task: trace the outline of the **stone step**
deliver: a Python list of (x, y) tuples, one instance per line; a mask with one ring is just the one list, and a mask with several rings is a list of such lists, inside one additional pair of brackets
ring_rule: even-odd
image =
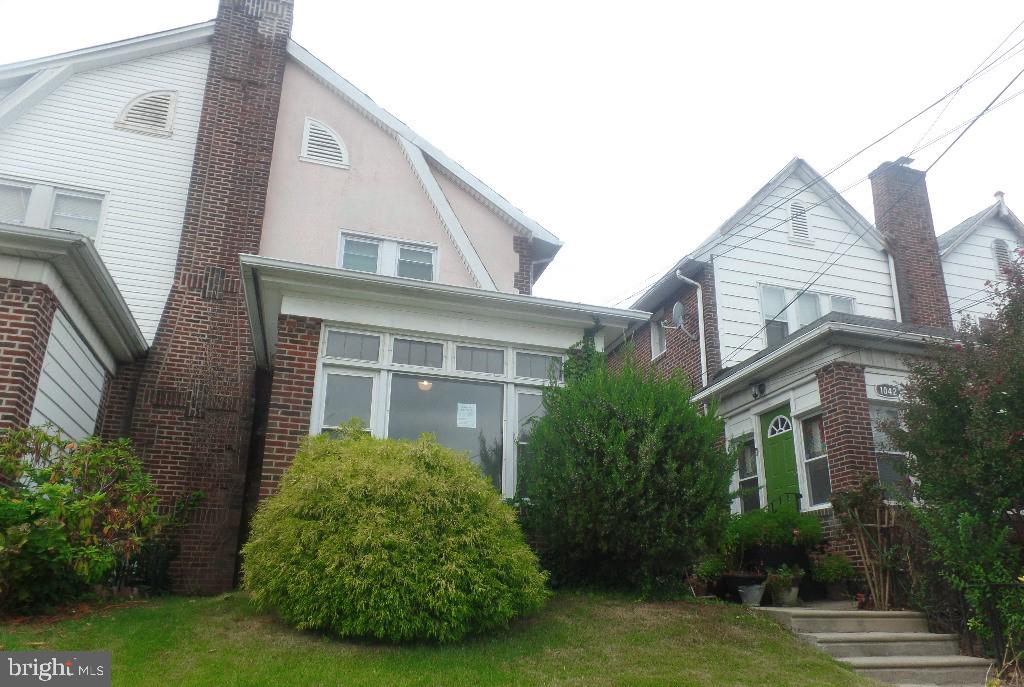
[(924, 632), (841, 632), (837, 633), (801, 633), (801, 638), (813, 644), (836, 658), (851, 657), (904, 656), (957, 656), (959, 652), (957, 636), (952, 634), (936, 634)]
[(877, 657), (848, 657), (838, 659), (854, 668), (858, 673), (884, 683), (897, 684), (919, 684), (926, 683), (946, 687), (984, 687), (992, 662), (986, 659), (962, 656), (881, 656)]
[(912, 611), (878, 611), (832, 610), (805, 608), (778, 608), (767, 607), (760, 609), (780, 623), (798, 633), (860, 633), (869, 632), (924, 633), (928, 631), (927, 623), (923, 614)]

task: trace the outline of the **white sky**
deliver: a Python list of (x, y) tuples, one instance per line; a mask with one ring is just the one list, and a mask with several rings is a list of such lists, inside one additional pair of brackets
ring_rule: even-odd
[[(580, 2), (533, 0), (499, 3), (468, 0), (345, 2), (298, 0), (293, 38), (557, 235), (567, 244), (535, 289), (539, 295), (604, 304), (624, 299), (699, 244), (796, 154), (822, 173), (959, 84), (1024, 16), (1019, 1), (862, 0), (856, 3), (781, 2)], [(0, 64), (31, 58), (208, 20), (216, 14), (216, 0), (144, 2), (137, 0), (1, 0)], [(1004, 190), (1010, 207), (1024, 216), (1024, 95), (983, 118), (928, 176), (933, 212), (940, 233), (991, 203), (994, 191)], [(933, 137), (977, 113), (1024, 65), (1024, 52), (965, 87), (932, 131)], [(939, 108), (828, 178), (839, 189), (863, 178), (881, 162), (908, 153), (933, 120)], [(874, 220), (867, 181), (844, 195), (870, 220)], [(916, 167), (925, 168), (953, 136), (916, 154)], [(1024, 37), (1024, 26), (1001, 49)], [(1024, 89), (1024, 76), (1006, 94)]]

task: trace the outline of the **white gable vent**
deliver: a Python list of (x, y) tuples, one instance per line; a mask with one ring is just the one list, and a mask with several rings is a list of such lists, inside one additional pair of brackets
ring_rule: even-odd
[(307, 117), (305, 121), (300, 159), (309, 162), (342, 168), (349, 169), (349, 158), (347, 148), (342, 138), (333, 130), (324, 123)]
[(1007, 241), (1000, 239), (996, 239), (992, 244), (992, 248), (996, 265), (996, 269), (999, 276), (1005, 276), (1005, 273), (1011, 269), (1011, 261), (1009, 247)]
[(812, 239), (808, 223), (806, 208), (801, 201), (793, 201), (790, 205), (791, 238), (798, 241), (810, 242)]
[(176, 95), (175, 91), (152, 91), (136, 97), (123, 109), (115, 124), (117, 128), (150, 135), (167, 136), (172, 135)]

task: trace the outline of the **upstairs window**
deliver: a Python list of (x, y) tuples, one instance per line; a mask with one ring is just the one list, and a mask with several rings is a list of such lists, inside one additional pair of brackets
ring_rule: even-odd
[(767, 285), (761, 285), (761, 306), (767, 347), (776, 346), (789, 334), (809, 325), (827, 313), (834, 312), (855, 314), (855, 301), (852, 297), (833, 295)]
[(816, 320), (821, 316), (821, 307), (819, 294), (807, 292), (798, 296), (796, 304), (797, 308), (798, 326), (800, 328), (807, 326)]
[(786, 291), (780, 287), (764, 286), (762, 290), (762, 312), (764, 319), (764, 328), (768, 347), (773, 346), (781, 342), (789, 333)]
[(307, 117), (305, 120), (300, 160), (307, 162), (346, 169), (349, 169), (349, 155), (343, 139), (332, 129), (322, 122)]
[(338, 264), (341, 268), (424, 281), (436, 281), (438, 264), (436, 247), (431, 245), (408, 243), (395, 239), (358, 234), (341, 234)]
[(95, 237), (98, 230), (102, 205), (102, 198), (96, 196), (65, 191), (55, 192), (51, 223), (51, 227), (77, 232), (86, 236)]
[(1005, 277), (1011, 266), (1011, 261), (1009, 247), (1007, 241), (1000, 239), (996, 239), (992, 244), (993, 255), (995, 262), (996, 271), (999, 277)]
[(114, 124), (117, 128), (148, 135), (163, 136), (170, 136), (173, 132), (173, 123), (176, 100), (176, 93), (172, 91), (154, 91), (140, 95), (129, 102), (122, 111)]
[(812, 238), (808, 221), (806, 208), (803, 202), (799, 201), (793, 201), (790, 205), (790, 238), (795, 241), (808, 243), (812, 242)]
[(31, 187), (5, 184), (0, 184), (0, 222), (16, 224), (24, 224), (31, 190)]
[(830, 298), (830, 311), (835, 312), (849, 314), (854, 314), (854, 299), (849, 297), (832, 295)]
[(398, 251), (397, 276), (428, 281), (434, 281), (434, 253), (431, 249), (403, 246), (399, 246)]
[(664, 323), (661, 319), (653, 319), (650, 325), (651, 347), (651, 359), (653, 360), (657, 358), (665, 352), (667, 348), (666, 331)]
[(344, 237), (342, 251), (342, 268), (367, 272), (378, 273), (380, 242), (350, 237)]

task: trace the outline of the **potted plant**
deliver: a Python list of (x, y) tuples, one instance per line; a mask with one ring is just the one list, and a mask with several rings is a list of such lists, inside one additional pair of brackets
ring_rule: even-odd
[(688, 579), (691, 591), (695, 597), (705, 596), (716, 587), (719, 580), (726, 571), (727, 566), (725, 558), (720, 554), (714, 554), (703, 557), (697, 564)]
[(848, 557), (840, 553), (826, 553), (812, 562), (812, 579), (826, 585), (826, 593), (829, 600), (845, 600), (850, 598), (848, 587), (848, 582), (857, 578), (857, 571)]
[(799, 584), (805, 572), (798, 566), (782, 565), (767, 574), (766, 585), (770, 592), (774, 605), (793, 606), (798, 604)]

